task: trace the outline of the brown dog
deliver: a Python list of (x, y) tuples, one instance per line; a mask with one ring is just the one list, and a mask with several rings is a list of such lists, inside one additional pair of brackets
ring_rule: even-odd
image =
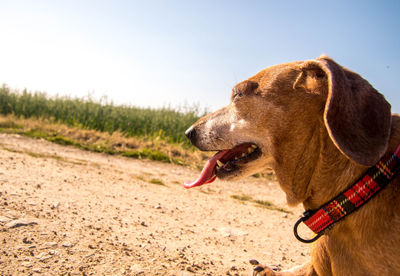
[[(306, 210), (317, 209), (349, 187), (387, 152), (393, 152), (400, 142), (400, 117), (390, 113), (390, 104), (361, 76), (339, 65), (328, 57), (322, 55), (319, 59), (277, 65), (270, 67), (234, 87), (230, 104), (223, 108), (202, 118), (185, 132), (193, 144), (201, 150), (210, 151), (219, 151), (206, 165), (198, 180), (192, 183), (185, 183), (187, 188), (211, 182), (217, 177), (227, 180), (243, 177), (271, 168), (275, 171), (279, 184), (286, 194), (288, 205), (303, 204)], [(400, 178), (398, 174), (383, 190), (359, 209), (334, 225), (312, 246), (312, 260), (303, 266), (282, 272), (276, 272), (265, 266), (258, 266), (254, 274), (263, 275), (400, 275)]]

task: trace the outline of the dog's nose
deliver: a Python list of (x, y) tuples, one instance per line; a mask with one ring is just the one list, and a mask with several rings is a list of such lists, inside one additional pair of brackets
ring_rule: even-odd
[(188, 139), (192, 142), (194, 142), (196, 135), (196, 131), (194, 127), (192, 125), (190, 128), (185, 131), (185, 134)]

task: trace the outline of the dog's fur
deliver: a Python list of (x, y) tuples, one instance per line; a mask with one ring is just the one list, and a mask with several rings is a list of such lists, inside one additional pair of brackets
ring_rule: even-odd
[[(322, 56), (317, 59), (276, 65), (268, 68), (234, 87), (230, 104), (223, 108), (202, 118), (190, 128), (196, 131), (191, 140), (200, 150), (219, 150), (231, 148), (241, 143), (252, 142), (262, 149), (262, 157), (247, 164), (241, 164), (239, 169), (232, 174), (219, 176), (225, 179), (234, 179), (272, 168), (275, 172), (280, 185), (286, 194), (288, 205), (303, 204), (305, 209), (316, 209), (337, 195), (354, 182), (387, 151), (393, 151), (400, 141), (400, 116), (391, 114), (390, 105), (367, 81), (357, 74), (339, 65), (329, 57)], [(282, 272), (275, 272), (267, 267), (257, 275), (400, 275), (400, 179), (399, 174), (388, 186), (369, 202), (354, 213), (335, 225), (312, 245), (312, 260), (301, 267)]]

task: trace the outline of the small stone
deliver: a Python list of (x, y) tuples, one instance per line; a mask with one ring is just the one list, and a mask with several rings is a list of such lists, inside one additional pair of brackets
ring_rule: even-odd
[(96, 254), (93, 253), (89, 254), (83, 257), (85, 258), (89, 258), (95, 255)]
[(68, 242), (65, 242), (61, 245), (64, 247), (70, 248), (73, 247), (73, 244), (72, 244)]
[(53, 203), (50, 207), (51, 209), (55, 209), (59, 207), (60, 203), (58, 202)]
[(41, 273), (41, 269), (39, 268), (33, 268), (32, 271), (36, 273)]
[(219, 229), (220, 234), (225, 237), (245, 236), (249, 234), (248, 233), (239, 229), (223, 227)]
[(143, 221), (141, 223), (142, 226), (147, 227), (149, 226)]
[(23, 219), (18, 219), (8, 222), (5, 226), (8, 228), (15, 228), (23, 226), (27, 226), (37, 224), (37, 222), (33, 220), (22, 218)]
[(22, 266), (29, 268), (33, 266), (31, 262), (22, 262), (21, 265)]
[(46, 249), (50, 248), (58, 246), (57, 245), (57, 243), (55, 242), (46, 242), (45, 244), (44, 242), (42, 249)]
[(31, 244), (32, 242), (30, 239), (29, 241), (27, 237), (24, 237), (23, 239), (23, 243), (27, 244)]
[(133, 264), (135, 265), (131, 265), (129, 269), (130, 271), (131, 272), (137, 274), (143, 274), (144, 272), (143, 268), (139, 265), (137, 264)]
[(7, 223), (11, 221), (12, 219), (7, 217), (1, 216), (0, 217), (0, 223)]
[(53, 257), (53, 256), (45, 252), (43, 252), (39, 254), (35, 257), (41, 261), (44, 261)]

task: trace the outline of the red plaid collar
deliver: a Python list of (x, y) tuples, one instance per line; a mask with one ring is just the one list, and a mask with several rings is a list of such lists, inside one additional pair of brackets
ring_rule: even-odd
[[(298, 240), (306, 243), (310, 243), (318, 239), (323, 234), (326, 229), (331, 227), (337, 222), (357, 209), (369, 200), (387, 185), (391, 180), (400, 170), (400, 143), (393, 153), (385, 154), (376, 165), (368, 169), (366, 173), (353, 185), (345, 191), (337, 196), (332, 200), (325, 204), (317, 210), (307, 210), (303, 215), (296, 223), (294, 227), (294, 234)], [(302, 221), (317, 235), (313, 238), (308, 240), (301, 238), (298, 234), (297, 228)]]

